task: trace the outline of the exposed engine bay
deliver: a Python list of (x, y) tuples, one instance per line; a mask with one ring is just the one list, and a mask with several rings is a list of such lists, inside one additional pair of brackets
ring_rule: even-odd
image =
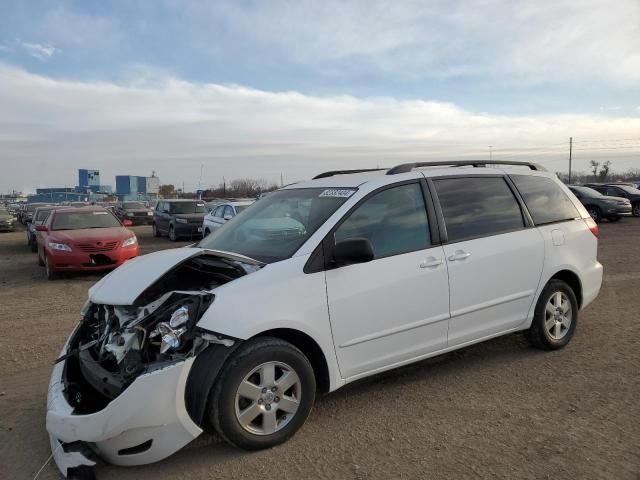
[(195, 325), (215, 299), (213, 289), (262, 268), (263, 263), (246, 261), (204, 250), (200, 255), (194, 256), (177, 265), (159, 278), (140, 294), (133, 304), (129, 306), (86, 304), (82, 311), (83, 317), (71, 340), (66, 354), (57, 361), (65, 360), (65, 396), (78, 414), (92, 413), (101, 409), (120, 394), (138, 377), (199, 354), (210, 344), (216, 343), (231, 347), (237, 340), (200, 329)]

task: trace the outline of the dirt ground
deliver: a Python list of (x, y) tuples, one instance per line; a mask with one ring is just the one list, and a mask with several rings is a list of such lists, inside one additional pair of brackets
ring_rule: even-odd
[[(474, 478), (521, 479), (640, 479), (640, 219), (630, 218), (615, 224), (601, 223), (600, 258), (605, 267), (604, 285), (598, 299), (581, 314), (575, 337), (565, 350), (543, 353), (529, 348), (521, 335), (510, 335), (353, 384), (319, 399), (307, 423), (290, 442), (268, 451), (249, 453), (232, 449), (211, 434), (203, 435), (178, 453), (157, 464), (125, 469), (100, 463), (97, 470), (98, 479), (252, 479), (276, 476), (279, 480), (308, 478), (451, 479)], [(49, 283), (26, 245), (24, 231), (0, 235), (0, 479), (31, 479), (51, 454), (45, 429), (45, 399), (51, 365), (75, 321), (88, 289), (100, 275), (72, 275)], [(175, 246), (166, 239), (153, 239), (149, 227), (136, 227), (143, 253)], [(40, 479), (58, 479), (59, 473), (51, 461), (41, 473)]]

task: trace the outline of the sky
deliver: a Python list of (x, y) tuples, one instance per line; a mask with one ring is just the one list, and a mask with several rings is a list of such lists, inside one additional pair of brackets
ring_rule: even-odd
[(574, 138), (574, 170), (587, 170), (589, 161), (610, 161), (615, 172), (640, 167), (640, 0), (542, 0), (300, 1), (270, 0), (38, 1), (4, 0), (0, 17), (0, 192), (76, 185), (78, 168), (99, 169), (103, 183), (114, 184), (115, 174), (158, 175), (161, 181), (190, 189), (219, 184), (224, 179), (250, 177), (285, 183), (305, 179), (324, 170), (389, 166), (409, 161), (460, 159), (493, 159), (535, 161), (554, 171), (568, 170), (569, 136)]

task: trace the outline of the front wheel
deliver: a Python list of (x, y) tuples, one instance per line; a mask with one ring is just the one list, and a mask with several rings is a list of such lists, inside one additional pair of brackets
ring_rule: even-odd
[(633, 204), (632, 208), (632, 212), (633, 216), (638, 217), (640, 217), (640, 202), (637, 202)]
[(586, 208), (589, 214), (595, 222), (600, 222), (602, 216), (600, 208), (599, 208), (595, 206), (590, 206)]
[(611, 222), (616, 222), (620, 220), (622, 218), (618, 216), (612, 216), (614, 217), (610, 217), (607, 219)]
[(576, 330), (578, 307), (575, 294), (569, 285), (561, 280), (553, 279), (544, 288), (536, 305), (534, 316), (531, 326), (526, 333), (531, 344), (538, 349), (553, 350), (562, 348), (568, 344)]
[(175, 232), (175, 230), (173, 226), (170, 226), (169, 231), (169, 238), (172, 242), (176, 242), (177, 240), (177, 236)]
[(46, 276), (48, 280), (53, 280), (57, 277), (55, 271), (51, 268), (48, 256), (47, 257), (45, 253), (45, 258), (44, 263)]
[(161, 235), (161, 234), (157, 227), (155, 223), (152, 224), (152, 228), (153, 236), (156, 237), (160, 237)]
[(230, 444), (248, 450), (256, 450), (270, 448), (286, 441), (304, 424), (313, 406), (316, 387), (314, 371), (307, 357), (298, 349), (288, 342), (272, 337), (261, 337), (248, 341), (237, 350), (224, 368), (213, 389), (208, 409), (208, 415), (216, 431)]

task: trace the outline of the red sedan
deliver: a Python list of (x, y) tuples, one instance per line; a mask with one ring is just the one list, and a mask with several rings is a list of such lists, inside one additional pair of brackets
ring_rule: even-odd
[(48, 279), (53, 279), (59, 271), (96, 271), (113, 269), (139, 254), (138, 242), (135, 234), (126, 228), (131, 223), (126, 220), (123, 224), (110, 212), (102, 208), (88, 208), (65, 208), (55, 210), (44, 224), (36, 226), (37, 234), (38, 260), (40, 264), (45, 266)]

